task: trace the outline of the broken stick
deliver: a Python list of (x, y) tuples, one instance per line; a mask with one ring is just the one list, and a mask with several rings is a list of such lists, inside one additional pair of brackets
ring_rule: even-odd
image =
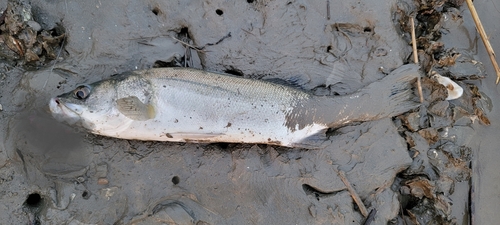
[(327, 8), (326, 6), (327, 10), (327, 20), (330, 20), (330, 2), (331, 1), (327, 0), (327, 6), (326, 4)]
[(493, 66), (496, 72), (497, 77), (496, 82), (496, 84), (498, 84), (500, 80), (500, 69), (496, 60), (495, 54), (493, 49), (490, 43), (483, 26), (479, 18), (475, 8), (472, 2), (472, 0), (466, 0), (469, 9), (476, 26), (476, 28), (479, 33), (482, 40), (484, 44)]
[[(410, 16), (411, 30), (412, 46), (414, 59), (414, 63), (416, 64), (420, 63), (418, 61), (418, 59), (416, 40), (415, 29), (414, 18)], [(417, 87), (420, 99), (420, 103), (423, 103), (424, 101), (422, 88), (421, 83), (421, 79), (420, 74), (417, 78)]]
[(351, 196), (355, 202), (358, 206), (360, 210), (362, 215), (366, 218), (368, 216), (368, 212), (365, 206), (359, 196), (351, 185), (349, 181), (347, 179), (343, 171), (339, 170), (336, 170), (337, 173), (340, 178), (347, 188)]
[(200, 47), (194, 46), (177, 38), (172, 36), (169, 37), (179, 42), (183, 45), (188, 46), (188, 47), (193, 49), (199, 52), (205, 53), (203, 52), (205, 52), (204, 47)]

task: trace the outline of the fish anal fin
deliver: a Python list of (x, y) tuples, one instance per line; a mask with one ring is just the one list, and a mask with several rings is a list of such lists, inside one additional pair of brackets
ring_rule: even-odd
[(117, 100), (116, 99), (117, 108), (120, 112), (121, 113), (127, 117), (133, 120), (140, 121), (145, 121), (154, 118), (156, 113), (155, 112), (154, 107), (150, 104), (146, 104), (142, 102), (135, 96), (128, 96), (130, 97), (121, 98)]
[(217, 138), (218, 138), (224, 135), (224, 134), (219, 133), (213, 134), (215, 133), (191, 133), (181, 132), (179, 133), (168, 133), (170, 134), (172, 138), (182, 140), (185, 142), (194, 143), (207, 143), (218, 142)]
[(298, 142), (293, 143), (290, 147), (304, 148), (307, 149), (320, 149), (324, 148), (328, 143), (329, 145), (329, 139), (326, 134), (326, 133), (328, 129), (326, 128), (322, 130), (321, 130), (316, 133), (306, 137)]

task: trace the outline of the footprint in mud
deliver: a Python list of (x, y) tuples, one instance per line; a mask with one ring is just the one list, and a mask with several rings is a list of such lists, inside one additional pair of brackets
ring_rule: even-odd
[[(36, 112), (22, 113), (10, 121), (9, 126), (11, 137), (6, 140), (13, 145), (17, 154), (23, 161), (25, 169), (34, 166), (44, 174), (62, 176), (60, 175), (79, 176), (71, 173), (84, 173), (86, 168), (92, 159), (91, 146), (87, 143), (85, 143), (82, 135), (71, 128), (56, 121), (49, 115), (45, 113), (34, 111)], [(36, 171), (27, 170), (28, 176), (35, 175)]]
[[(192, 194), (185, 194), (181, 195), (171, 196), (158, 201), (145, 215), (140, 216), (129, 224), (139, 225), (140, 224), (161, 224), (165, 223), (172, 224), (195, 224), (199, 225), (218, 224), (225, 224), (225, 219), (211, 210), (204, 207), (197, 201), (190, 198)], [(172, 181), (175, 185), (174, 179)]]

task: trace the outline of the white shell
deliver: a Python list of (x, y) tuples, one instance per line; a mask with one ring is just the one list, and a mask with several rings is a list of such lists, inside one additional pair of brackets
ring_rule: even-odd
[(461, 97), (463, 93), (463, 88), (449, 78), (447, 77), (442, 76), (434, 71), (431, 73), (433, 73), (432, 77), (438, 81), (441, 84), (447, 88), (448, 92), (448, 98), (447, 96), (446, 100), (452, 100), (457, 99)]

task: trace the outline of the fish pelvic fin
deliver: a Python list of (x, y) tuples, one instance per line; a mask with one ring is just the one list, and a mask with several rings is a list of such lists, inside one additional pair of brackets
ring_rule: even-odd
[(142, 102), (135, 96), (128, 96), (130, 97), (122, 98), (116, 100), (117, 108), (120, 112), (121, 113), (127, 117), (133, 120), (140, 121), (145, 121), (151, 119), (155, 117), (156, 113), (153, 106), (150, 104), (146, 104)]

